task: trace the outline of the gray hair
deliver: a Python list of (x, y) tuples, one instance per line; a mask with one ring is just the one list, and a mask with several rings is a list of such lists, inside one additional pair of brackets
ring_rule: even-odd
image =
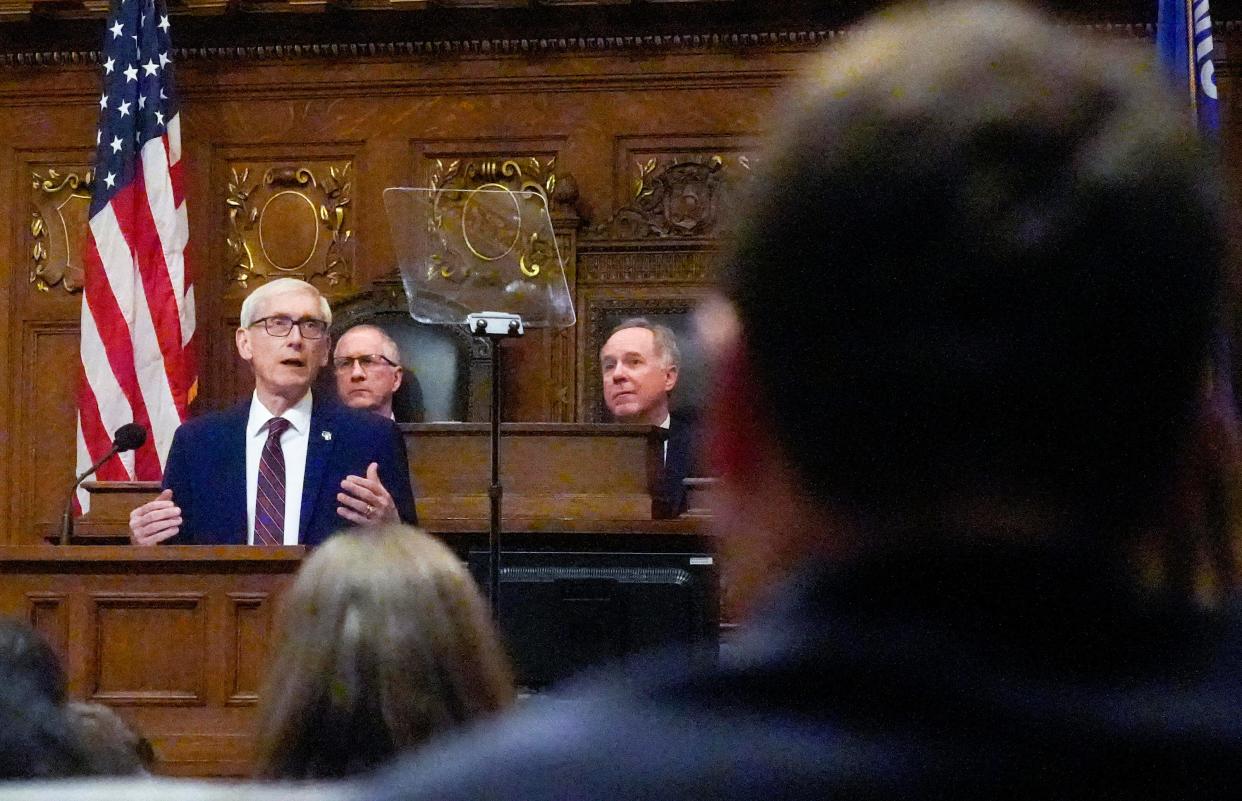
[(395, 340), (381, 327), (370, 323), (363, 323), (351, 327), (337, 337), (336, 348), (339, 348), (345, 337), (351, 332), (367, 330), (377, 333), (381, 338), (385, 351), (383, 355), (392, 360), (397, 366), (401, 366), (401, 355), (399, 347)]
[(248, 328), (255, 323), (257, 309), (264, 300), (286, 292), (297, 291), (309, 292), (315, 295), (319, 301), (320, 311), (325, 323), (331, 325), (332, 315), (328, 302), (315, 286), (309, 283), (296, 278), (281, 278), (261, 285), (245, 298), (242, 304), (240, 312), (240, 328)]
[(664, 361), (666, 367), (680, 367), (680, 351), (675, 333), (668, 327), (658, 323), (654, 323), (643, 317), (636, 317), (626, 319), (612, 329), (605, 338), (605, 342), (620, 331), (633, 328), (640, 328), (652, 332), (656, 354)]

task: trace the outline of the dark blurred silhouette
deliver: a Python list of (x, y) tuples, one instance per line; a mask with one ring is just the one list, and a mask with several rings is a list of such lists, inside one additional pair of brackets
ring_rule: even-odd
[(66, 677), (57, 655), (41, 636), (25, 623), (11, 618), (0, 618), (0, 779), (44, 779), (86, 775), (91, 772), (88, 756), (65, 715)]

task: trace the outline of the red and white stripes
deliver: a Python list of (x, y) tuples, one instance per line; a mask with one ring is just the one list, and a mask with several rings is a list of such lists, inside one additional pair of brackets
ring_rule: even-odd
[[(90, 219), (84, 258), (85, 283), (82, 310), (77, 462), (79, 473), (108, 451), (116, 428), (132, 421), (147, 428), (151, 436), (136, 452), (108, 461), (97, 474), (104, 480), (159, 480), (176, 427), (186, 418), (198, 385), (193, 348), (195, 324), (193, 287), (185, 259), (188, 229), (181, 165), (179, 115), (169, 119), (165, 135), (148, 140), (142, 148), (133, 179)], [(88, 495), (79, 489), (77, 501), (82, 512), (87, 509)]]

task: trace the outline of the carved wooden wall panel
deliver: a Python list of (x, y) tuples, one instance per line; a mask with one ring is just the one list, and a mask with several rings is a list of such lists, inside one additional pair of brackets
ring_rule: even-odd
[(611, 239), (632, 239), (672, 237), (708, 237), (720, 235), (728, 223), (728, 212), (740, 189), (749, 178), (757, 156), (758, 136), (751, 134), (705, 134), (670, 136), (622, 136), (617, 139), (614, 167), (614, 212), (611, 218), (591, 231), (593, 236)]
[(273, 619), (274, 598), (268, 593), (228, 593), (228, 601), (231, 614), (227, 619), (232, 625), (232, 635), (229, 640), (227, 683), (230, 692), (225, 703), (229, 706), (252, 706), (257, 704), (258, 696), (269, 660), (269, 647), (275, 634)]
[(27, 477), (14, 486), (18, 513), (13, 531), (26, 534), (24, 542), (37, 542), (39, 537), (56, 532), (75, 470), (76, 450), (76, 392), (78, 373), (78, 320), (32, 320), (23, 322), (19, 367), (15, 386), (19, 388), (13, 407), (17, 424), (11, 430), (17, 456), (15, 475)]
[(0, 314), (9, 332), (6, 367), (0, 374), (1, 409), (7, 423), (0, 476), (19, 475), (27, 478), (14, 483), (4, 482), (9, 489), (3, 504), (16, 524), (12, 536), (31, 541), (56, 528), (74, 466), (81, 251), (88, 200), (84, 186), (89, 170), (90, 148), (61, 146), (69, 143), (50, 137), (30, 141), (11, 153), (11, 203), (7, 217), (11, 244), (3, 262), (9, 270), (1, 284), (5, 301)]
[(29, 280), (39, 291), (49, 291), (54, 287), (66, 292), (75, 292), (81, 289), (83, 277), (82, 254), (89, 209), (93, 177), (88, 158), (76, 163), (56, 163), (26, 164), (30, 179), (29, 195), (31, 208), (28, 231)]
[(64, 108), (51, 108), (40, 120), (29, 120), (5, 142), (16, 147), (0, 150), (5, 162), (0, 174), (7, 191), (0, 263), (6, 269), (0, 284), (0, 323), (8, 333), (0, 379), (0, 415), (5, 420), (0, 463), (0, 507), (6, 510), (13, 525), (6, 539), (13, 542), (33, 542), (56, 529), (74, 469), (80, 310), (77, 261), (83, 239), (86, 201), (81, 191), (91, 156), (90, 148), (61, 130), (56, 123), (63, 122)]
[(331, 291), (351, 286), (354, 280), (352, 159), (287, 158), (280, 160), (231, 159), (220, 169), (229, 171), (223, 206), (227, 209), (226, 238), (227, 279), (230, 296), (243, 294), (264, 281), (288, 276), (308, 281)]
[(205, 595), (198, 593), (143, 593), (97, 593), (92, 597), (94, 622), (89, 629), (96, 632), (95, 648), (91, 656), (90, 699), (112, 705), (154, 705), (197, 706), (205, 703), (207, 659)]
[(26, 597), (28, 610), (27, 619), (32, 628), (39, 632), (63, 661), (69, 653), (69, 613), (67, 597), (64, 593), (44, 592), (27, 592)]
[[(414, 141), (413, 146), (413, 179), (409, 185), (469, 189), (504, 187), (514, 191), (538, 191), (546, 197), (571, 293), (575, 282), (574, 236), (581, 221), (573, 205), (578, 198), (575, 178), (560, 161), (569, 135), (553, 135), (540, 138), (490, 139), (473, 138), (460, 141)], [(508, 357), (503, 364), (503, 379), (507, 386), (503, 416), (510, 420), (573, 421), (573, 393), (574, 359), (571, 333), (529, 329), (522, 343), (505, 346)]]

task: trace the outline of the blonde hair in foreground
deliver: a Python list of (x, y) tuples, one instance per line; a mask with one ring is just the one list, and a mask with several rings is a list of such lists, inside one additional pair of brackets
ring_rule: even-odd
[(258, 750), (258, 774), (270, 778), (334, 778), (368, 770), (446, 730), (510, 706), (514, 697), (512, 672), (476, 586), (453, 552), (429, 535), (407, 526), (389, 526), (370, 532), (337, 535), (308, 557), (282, 603), (280, 638), (262, 702)]

